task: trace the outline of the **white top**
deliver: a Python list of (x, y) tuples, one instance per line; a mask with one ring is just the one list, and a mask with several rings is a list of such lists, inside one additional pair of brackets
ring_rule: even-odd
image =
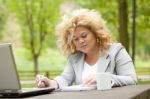
[(90, 65), (85, 62), (84, 61), (84, 66), (82, 74), (82, 82), (83, 82), (91, 76), (96, 74), (97, 63), (96, 61), (96, 64), (92, 65)]

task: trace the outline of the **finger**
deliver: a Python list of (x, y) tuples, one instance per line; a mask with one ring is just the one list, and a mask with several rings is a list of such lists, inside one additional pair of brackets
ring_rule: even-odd
[(96, 78), (94, 76), (92, 77), (91, 78), (86, 84), (86, 86), (89, 86), (93, 84), (96, 84)]
[(44, 77), (40, 80), (44, 83), (45, 87), (48, 86), (49, 86), (49, 79), (46, 77)]
[(87, 86), (87, 84), (93, 79), (90, 79), (86, 80), (83, 84), (83, 86)]
[(37, 84), (38, 87), (40, 87), (42, 82), (40, 80)]
[(39, 75), (36, 75), (35, 81), (38, 82), (39, 78)]
[(36, 77), (36, 81), (38, 82), (38, 81), (45, 76), (38, 74)]
[(43, 80), (44, 76), (42, 75), (38, 75), (40, 74), (37, 75), (35, 80), (38, 87), (42, 87), (46, 85), (41, 82), (45, 81)]
[(95, 79), (91, 79), (86, 85), (86, 86), (90, 86), (96, 83), (96, 80)]
[(45, 86), (44, 82), (42, 82), (38, 84), (39, 89), (40, 88), (45, 87)]
[(88, 79), (84, 81), (83, 84), (83, 85), (87, 84), (90, 80), (91, 79)]
[(39, 73), (36, 77), (36, 83), (38, 87), (48, 87), (49, 85), (49, 79), (43, 75), (39, 75)]
[(37, 83), (40, 81), (38, 76), (36, 76), (35, 81)]
[(87, 86), (91, 85), (92, 79), (86, 83), (86, 87)]
[(47, 77), (43, 77), (39, 80), (42, 82), (43, 82), (45, 87), (49, 86), (49, 79)]

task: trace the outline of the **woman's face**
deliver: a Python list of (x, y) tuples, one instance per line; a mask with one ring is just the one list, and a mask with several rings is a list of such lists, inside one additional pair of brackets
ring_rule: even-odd
[(88, 29), (84, 27), (77, 27), (74, 34), (73, 38), (73, 42), (75, 45), (77, 49), (78, 50), (82, 52), (87, 54), (97, 49), (95, 48), (98, 48), (98, 45), (96, 41), (96, 36), (93, 34), (95, 33), (93, 33)]

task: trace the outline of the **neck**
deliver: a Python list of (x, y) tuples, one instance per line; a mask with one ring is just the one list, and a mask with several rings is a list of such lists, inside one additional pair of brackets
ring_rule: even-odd
[(96, 49), (86, 54), (85, 59), (86, 62), (91, 65), (95, 64), (99, 58), (100, 54), (100, 52), (99, 48), (96, 48)]

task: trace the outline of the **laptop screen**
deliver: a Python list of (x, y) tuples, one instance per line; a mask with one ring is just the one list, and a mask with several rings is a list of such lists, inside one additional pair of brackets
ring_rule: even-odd
[(19, 81), (18, 75), (17, 72), (14, 58), (12, 50), (11, 44), (0, 44), (0, 90), (7, 89), (13, 89), (11, 90), (21, 89), (21, 87)]

